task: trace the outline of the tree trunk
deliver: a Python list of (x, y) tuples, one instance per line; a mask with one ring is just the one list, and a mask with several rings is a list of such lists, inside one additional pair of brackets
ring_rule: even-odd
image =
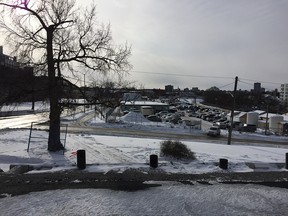
[(61, 110), (58, 101), (59, 97), (58, 93), (59, 93), (58, 83), (56, 78), (55, 75), (54, 60), (53, 55), (53, 34), (54, 30), (51, 26), (47, 30), (47, 56), (48, 70), (49, 90), (50, 112), (49, 118), (50, 122), (49, 128), (48, 149), (50, 151), (58, 151), (64, 149), (63, 145), (61, 144), (60, 137), (60, 118)]

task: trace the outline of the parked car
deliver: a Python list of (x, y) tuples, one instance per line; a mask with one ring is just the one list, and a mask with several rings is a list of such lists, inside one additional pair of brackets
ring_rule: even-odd
[(177, 115), (177, 114), (173, 116), (172, 119), (169, 120), (170, 123), (177, 124), (182, 120), (180, 115)]
[[(235, 130), (237, 130), (241, 131), (241, 129), (243, 125), (241, 122), (233, 122), (233, 127), (231, 127)], [(230, 128), (231, 124), (230, 120), (227, 127)]]
[(177, 112), (174, 114), (181, 116), (185, 116), (185, 112), (181, 111), (183, 112)]
[(189, 113), (188, 116), (191, 117), (197, 117), (198, 115), (199, 114), (192, 112), (194, 113)]
[(252, 133), (256, 131), (257, 126), (252, 124), (244, 124), (240, 129), (241, 132), (252, 132)]
[(217, 122), (212, 125), (214, 125), (220, 128), (221, 129), (227, 129), (228, 123), (224, 122)]
[(209, 136), (217, 137), (220, 136), (221, 131), (219, 127), (214, 126), (210, 127), (210, 128), (207, 134)]
[(161, 118), (155, 115), (150, 115), (146, 117), (148, 120), (155, 122), (162, 122)]
[(162, 115), (161, 118), (163, 122), (169, 122), (172, 118), (173, 120), (173, 118), (175, 114), (169, 113), (165, 115)]
[(164, 115), (166, 115), (170, 112), (166, 111), (161, 111), (155, 114), (156, 115), (158, 116), (161, 117)]

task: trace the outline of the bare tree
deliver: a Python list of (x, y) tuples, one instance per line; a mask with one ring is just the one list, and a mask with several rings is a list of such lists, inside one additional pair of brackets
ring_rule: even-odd
[(99, 79), (95, 80), (91, 83), (90, 88), (92, 90), (88, 96), (87, 94), (87, 99), (91, 104), (95, 105), (95, 108), (102, 117), (107, 117), (107, 112), (108, 110), (113, 111), (115, 108), (120, 107), (121, 103), (123, 100), (123, 93), (126, 89), (130, 89), (135, 88), (134, 86), (135, 82), (130, 82), (123, 80), (121, 76), (120, 78), (118, 75), (118, 81), (114, 78), (104, 77), (104, 79)]
[(88, 9), (82, 10), (76, 7), (75, 0), (36, 0), (32, 1), (28, 0), (0, 0), (0, 6), (2, 6), (0, 28), (6, 29), (8, 42), (13, 45), (20, 57), (36, 67), (41, 71), (47, 71), (49, 83), (50, 120), (49, 131), (48, 150), (53, 151), (61, 150), (63, 147), (60, 140), (60, 120), (61, 108), (59, 104), (59, 92), (62, 86), (57, 81), (59, 77), (63, 76), (64, 69), (68, 69), (73, 73), (78, 73), (75, 69), (78, 64), (98, 72), (106, 73), (110, 71), (123, 72), (129, 70), (131, 66), (127, 60), (131, 53), (131, 48), (126, 44), (119, 46), (113, 45), (110, 26), (100, 25), (96, 19), (96, 8), (93, 4)]

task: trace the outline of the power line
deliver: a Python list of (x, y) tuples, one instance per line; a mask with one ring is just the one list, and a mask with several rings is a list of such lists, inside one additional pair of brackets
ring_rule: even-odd
[(228, 79), (234, 79), (234, 77), (230, 77), (218, 76), (213, 76), (197, 75), (185, 74), (165, 73), (155, 72), (145, 71), (132, 71), (130, 72), (139, 73), (145, 74), (162, 75), (175, 76), (188, 77), (192, 77), (207, 78), (211, 78)]
[[(159, 75), (177, 76), (180, 77), (190, 77), (207, 78), (225, 79), (234, 79), (234, 77), (222, 76), (211, 76), (187, 74), (177, 73), (178, 74), (172, 73), (164, 73), (148, 71), (134, 71), (134, 70), (130, 72), (146, 74)], [(248, 81), (264, 83), (266, 84), (281, 85), (281, 83), (265, 81), (261, 80), (256, 80), (241, 78), (241, 80), (245, 80)], [(253, 86), (253, 84), (245, 83), (251, 85)], [(244, 83), (246, 82), (241, 81)]]
[[(239, 82), (243, 83), (247, 85), (254, 86), (254, 82), (253, 84), (251, 83), (244, 82), (239, 80)], [(274, 91), (276, 89), (266, 88), (265, 86), (265, 89), (267, 89), (271, 91)], [(258, 81), (258, 82), (265, 83), (265, 82)], [(246, 80), (248, 79), (243, 79)], [(277, 83), (272, 83), (275, 84)], [(252, 81), (252, 80), (251, 79), (251, 81)]]
[(231, 83), (218, 87), (220, 89), (234, 84), (234, 82)]
[(242, 83), (252, 86), (254, 86), (254, 84), (245, 82), (240, 80), (237, 80), (241, 83)]
[[(174, 73), (164, 73), (149, 71), (136, 71), (134, 70), (129, 72), (144, 74), (158, 75), (167, 76), (189, 77), (205, 78), (222, 79), (233, 79), (234, 81), (234, 77), (222, 76), (215, 76), (197, 75), (192, 74)], [(254, 84), (256, 82), (268, 84), (279, 85), (281, 85), (281, 83), (271, 82), (259, 80), (255, 80), (251, 79), (240, 78), (238, 82), (243, 83), (247, 85), (253, 86)], [(65, 75), (68, 79), (78, 81), (75, 83), (79, 82), (83, 82), (83, 79), (79, 78), (72, 77)], [(219, 87), (218, 88), (220, 89), (228, 86), (233, 84), (235, 82), (230, 83)], [(87, 84), (91, 84), (94, 82), (87, 80), (86, 81)], [(254, 83), (244, 82), (243, 80), (247, 81), (254, 82)], [(271, 88), (270, 90), (272, 90)]]
[(264, 83), (271, 84), (280, 85), (283, 83), (270, 82), (261, 80), (257, 80), (245, 79), (241, 79), (243, 80), (255, 82)]

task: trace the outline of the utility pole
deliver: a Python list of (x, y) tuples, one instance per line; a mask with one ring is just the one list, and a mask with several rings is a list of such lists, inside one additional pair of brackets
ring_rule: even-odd
[(266, 117), (265, 130), (265, 135), (267, 135), (268, 127), (268, 118), (269, 110), (269, 106), (267, 103), (266, 113)]
[(234, 111), (235, 107), (235, 100), (237, 88), (238, 78), (236, 75), (235, 80), (233, 95), (233, 102), (231, 112), (230, 120), (230, 124), (228, 138), (228, 143), (226, 144), (231, 145), (231, 141), (233, 126)]

